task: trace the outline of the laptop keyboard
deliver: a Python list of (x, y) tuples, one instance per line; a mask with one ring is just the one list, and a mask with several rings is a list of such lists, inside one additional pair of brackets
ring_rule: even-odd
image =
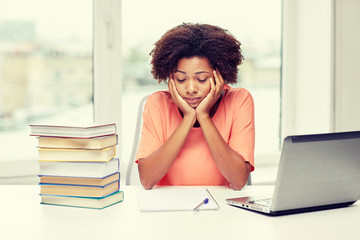
[(263, 206), (269, 207), (271, 206), (272, 198), (269, 198), (265, 199), (260, 199), (252, 201), (249, 201), (249, 203), (251, 203)]

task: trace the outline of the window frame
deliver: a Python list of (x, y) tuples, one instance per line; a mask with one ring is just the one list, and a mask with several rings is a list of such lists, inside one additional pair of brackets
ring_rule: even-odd
[[(115, 122), (119, 130), (121, 122), (121, 110), (122, 88), (122, 63), (121, 40), (121, 0), (94, 0), (94, 33), (93, 70), (94, 84), (93, 88), (94, 94), (94, 120), (97, 122)], [(117, 145), (121, 146), (120, 141)], [(118, 151), (121, 147), (117, 147)]]

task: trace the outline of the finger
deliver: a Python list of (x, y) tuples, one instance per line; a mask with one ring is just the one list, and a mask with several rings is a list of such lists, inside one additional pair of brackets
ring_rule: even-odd
[(182, 98), (178, 92), (176, 86), (175, 82), (172, 78), (171, 83), (171, 93), (172, 97), (175, 102), (178, 102), (182, 100)]
[(214, 94), (216, 91), (216, 86), (213, 78), (208, 79), (210, 80), (210, 92), (212, 92)]
[(213, 72), (215, 78), (217, 91), (222, 87), (221, 85), (221, 81), (220, 76), (219, 76), (217, 71), (215, 69)]
[(169, 79), (168, 83), (168, 87), (171, 92), (171, 83), (172, 79)]
[(220, 73), (219, 72), (214, 70), (214, 74), (216, 81), (216, 90), (217, 94), (220, 94), (223, 89), (224, 83), (223, 79)]
[(219, 78), (221, 85), (224, 85), (225, 83), (225, 82), (221, 74), (217, 68), (216, 72)]
[(168, 83), (168, 87), (171, 94), (172, 96), (172, 79), (170, 79)]
[(174, 81), (171, 79), (169, 82), (169, 89), (172, 99), (175, 100), (174, 85)]

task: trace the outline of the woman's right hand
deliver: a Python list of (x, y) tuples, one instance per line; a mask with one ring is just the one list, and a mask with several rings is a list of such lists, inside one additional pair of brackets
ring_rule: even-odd
[(168, 85), (172, 100), (180, 109), (183, 113), (184, 114), (184, 118), (187, 117), (193, 118), (192, 119), (194, 124), (196, 120), (196, 113), (195, 109), (190, 106), (180, 95), (177, 90), (176, 87), (175, 83), (173, 79), (170, 79)]

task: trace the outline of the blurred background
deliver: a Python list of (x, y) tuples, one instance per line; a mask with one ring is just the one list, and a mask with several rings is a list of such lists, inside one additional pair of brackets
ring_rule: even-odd
[[(94, 121), (93, 49), (94, 5), (91, 0), (54, 0), (50, 1), (42, 0), (0, 0), (0, 160), (1, 166), (0, 173), (3, 183), (36, 183), (37, 160), (36, 139), (29, 136), (29, 124), (56, 121)], [(174, 5), (172, 1), (158, 0), (147, 1), (135, 0), (121, 0), (121, 36), (122, 58), (122, 80), (121, 109), (109, 109), (109, 111), (121, 111), (121, 124), (118, 128), (120, 137), (119, 156), (122, 162), (122, 173), (126, 167), (132, 146), (138, 103), (143, 96), (168, 87), (164, 84), (159, 84), (150, 74), (150, 53), (154, 43), (169, 29), (184, 22), (210, 23), (227, 29), (241, 42), (245, 61), (239, 68), (238, 84), (233, 87), (244, 87), (252, 93), (255, 103), (256, 135), (256, 154), (277, 154), (280, 148), (280, 103), (281, 36), (282, 0), (229, 0), (217, 1), (201, 0), (197, 1), (183, 0)]]

